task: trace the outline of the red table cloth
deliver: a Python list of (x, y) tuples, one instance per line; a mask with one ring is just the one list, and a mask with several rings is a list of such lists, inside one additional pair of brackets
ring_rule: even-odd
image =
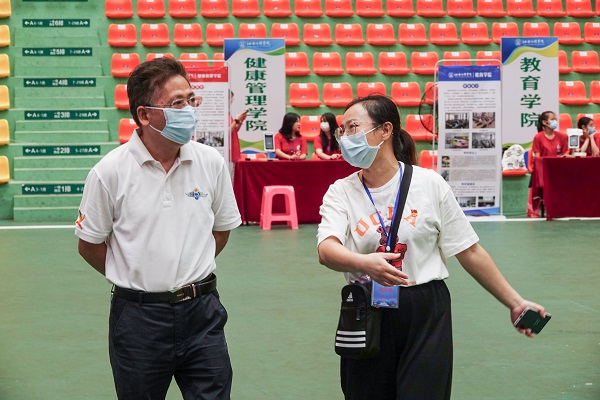
[[(299, 223), (319, 223), (321, 219), (319, 212), (323, 197), (330, 185), (337, 180), (345, 177), (358, 170), (342, 160), (300, 161), (272, 160), (274, 161), (240, 161), (235, 163), (234, 178), (234, 191), (243, 222), (259, 222), (263, 187), (270, 185), (289, 185), (294, 187), (298, 217)], [(280, 213), (285, 211), (283, 196), (277, 196), (274, 200), (273, 212)]]
[[(573, 158), (569, 157), (543, 157), (534, 159), (534, 170), (532, 174), (532, 193), (534, 198), (543, 189), (542, 193), (547, 219), (567, 217), (600, 217), (600, 158), (596, 157)], [(534, 199), (534, 209), (536, 204)]]

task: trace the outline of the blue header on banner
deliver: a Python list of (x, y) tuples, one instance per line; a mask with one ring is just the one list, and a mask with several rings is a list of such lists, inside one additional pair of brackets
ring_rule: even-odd
[(501, 57), (502, 65), (514, 53), (517, 48), (529, 48), (538, 50), (543, 49), (547, 49), (558, 41), (558, 37), (531, 37), (509, 38), (505, 37), (501, 39)]
[(500, 66), (439, 66), (439, 81), (500, 81)]
[(224, 39), (224, 59), (227, 60), (236, 52), (240, 50), (244, 50), (248, 49), (265, 53), (276, 53), (279, 51), (285, 51), (285, 39), (281, 38), (274, 39), (268, 38), (263, 38), (259, 39)]

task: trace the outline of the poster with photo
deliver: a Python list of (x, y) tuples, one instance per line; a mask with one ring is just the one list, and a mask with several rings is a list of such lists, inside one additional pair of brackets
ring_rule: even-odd
[(191, 66), (195, 63), (188, 63), (184, 61), (182, 63), (186, 69), (191, 86), (196, 96), (203, 100), (198, 108), (198, 121), (195, 133), (192, 139), (199, 142), (216, 148), (227, 161), (230, 161), (230, 147), (228, 131), (229, 123), (229, 108), (227, 102), (229, 87), (229, 69), (225, 66), (215, 67), (207, 65), (205, 66)]
[(449, 183), (458, 202), (467, 215), (499, 215), (501, 207), (501, 158), (502, 153), (501, 142), (501, 86), (499, 66), (440, 66), (438, 88), (438, 126), (439, 140), (438, 157), (439, 173)]

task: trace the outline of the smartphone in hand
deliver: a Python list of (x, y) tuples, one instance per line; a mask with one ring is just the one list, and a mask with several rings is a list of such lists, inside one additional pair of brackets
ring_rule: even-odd
[(531, 329), (531, 333), (538, 334), (548, 322), (552, 318), (551, 314), (547, 313), (543, 319), (539, 313), (531, 309), (528, 308), (523, 311), (519, 317), (515, 320), (514, 325), (517, 328), (527, 329)]

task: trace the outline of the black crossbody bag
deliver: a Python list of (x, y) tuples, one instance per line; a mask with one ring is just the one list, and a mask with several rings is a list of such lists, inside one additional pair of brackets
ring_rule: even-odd
[[(343, 287), (341, 293), (341, 310), (335, 337), (335, 351), (339, 356), (352, 359), (365, 359), (377, 357), (380, 351), (381, 318), (383, 309), (371, 307), (371, 293), (365, 285), (354, 283)], [(392, 222), (391, 237), (396, 238), (410, 184), (413, 170), (412, 165), (406, 164), (400, 188), (401, 192), (398, 206), (400, 211)]]

